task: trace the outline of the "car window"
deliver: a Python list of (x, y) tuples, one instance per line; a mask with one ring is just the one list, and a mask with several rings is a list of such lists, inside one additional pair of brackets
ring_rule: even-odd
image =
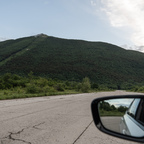
[(139, 105), (140, 101), (140, 99), (135, 99), (132, 103), (130, 107), (127, 112), (131, 117), (135, 118), (137, 109)]
[(144, 125), (144, 99), (142, 99), (138, 110), (138, 121), (142, 124)]

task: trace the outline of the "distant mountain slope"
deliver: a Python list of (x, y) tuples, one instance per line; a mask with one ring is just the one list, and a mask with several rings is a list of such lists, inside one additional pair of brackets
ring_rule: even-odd
[(129, 83), (139, 82), (143, 82), (144, 76), (144, 54), (139, 52), (134, 51), (126, 50), (114, 45), (106, 43), (100, 42), (91, 42), (79, 40), (70, 40), (57, 38), (48, 36), (43, 34), (34, 36), (1, 42), (0, 43), (0, 74), (5, 74), (3, 73), (9, 72), (18, 74), (23, 75), (27, 75), (31, 71), (33, 71), (35, 75), (40, 76), (62, 79), (63, 80), (76, 80), (78, 81), (85, 77), (89, 77), (92, 81), (98, 83), (117, 84), (125, 82), (131, 82)]

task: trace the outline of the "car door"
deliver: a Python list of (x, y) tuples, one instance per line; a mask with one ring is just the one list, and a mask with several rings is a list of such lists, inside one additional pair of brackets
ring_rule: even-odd
[(144, 126), (142, 124), (142, 119), (144, 119), (143, 115), (144, 117), (144, 115), (142, 111), (143, 107), (142, 104), (143, 106), (143, 99), (134, 99), (134, 100), (130, 106), (126, 113), (121, 119), (120, 128), (120, 132), (123, 134), (137, 137), (139, 136), (143, 136), (144, 130)]

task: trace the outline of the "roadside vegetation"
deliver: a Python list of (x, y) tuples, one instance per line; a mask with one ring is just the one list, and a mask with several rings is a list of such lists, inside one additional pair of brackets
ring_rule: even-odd
[(110, 105), (108, 102), (102, 101), (100, 104), (99, 108), (100, 114), (100, 116), (123, 116), (125, 113), (127, 109), (127, 107), (123, 106), (115, 107), (114, 105)]
[(92, 92), (97, 91), (106, 91), (109, 89), (103, 86), (99, 86), (99, 85), (95, 83), (91, 83), (89, 78), (87, 77), (83, 78), (81, 82), (71, 81), (62, 81), (57, 79), (53, 79), (49, 78), (49, 79), (42, 77), (37, 77), (33, 75), (33, 72), (30, 72), (27, 77), (23, 77), (15, 74), (7, 73), (1, 76), (0, 77), (0, 100), (7, 99), (23, 98), (34, 97), (44, 96), (55, 95), (69, 94), (84, 93)]
[[(132, 85), (128, 83), (121, 84), (121, 86), (117, 85), (111, 84), (107, 85), (91, 82), (89, 78), (87, 77), (84, 78), (80, 81), (64, 81), (57, 79), (47, 78), (33, 75), (33, 72), (31, 72), (26, 76), (20, 76), (16, 74), (7, 73), (3, 75), (0, 76), (0, 100), (7, 99), (23, 98), (34, 97), (44, 96), (57, 95), (69, 94), (84, 93), (102, 91), (110, 91), (117, 90), (121, 87), (123, 91), (124, 90), (125, 90), (137, 92), (144, 92), (144, 87), (142, 84)], [(106, 111), (102, 110), (102, 113), (107, 113)]]

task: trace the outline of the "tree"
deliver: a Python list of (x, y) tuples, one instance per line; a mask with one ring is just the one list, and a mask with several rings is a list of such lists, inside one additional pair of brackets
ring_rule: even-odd
[(91, 86), (92, 89), (98, 89), (99, 87), (100, 86), (96, 83), (93, 83)]
[(31, 70), (29, 74), (28, 72), (28, 77), (30, 82), (30, 84), (33, 78), (33, 72)]
[(118, 111), (121, 112), (125, 112), (127, 109), (128, 108), (124, 106), (120, 106), (119, 108), (118, 106)]
[(91, 86), (90, 81), (88, 77), (85, 77), (82, 82), (81, 89), (81, 91), (86, 93), (87, 92), (90, 90)]

